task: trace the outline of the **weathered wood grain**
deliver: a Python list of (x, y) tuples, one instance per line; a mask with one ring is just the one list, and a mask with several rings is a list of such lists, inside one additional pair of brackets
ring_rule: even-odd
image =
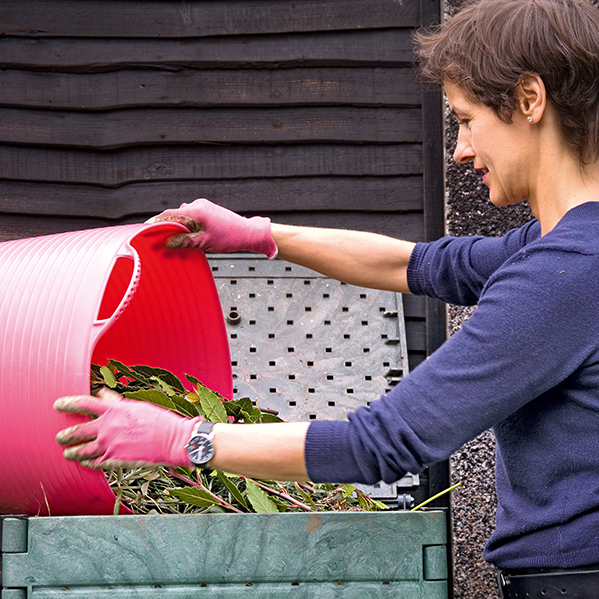
[(134, 69), (92, 74), (61, 73), (11, 70), (0, 73), (0, 105), (10, 106), (80, 110), (109, 109), (144, 106), (270, 106), (305, 105), (402, 106), (418, 105), (421, 101), (421, 91), (412, 68), (363, 68), (316, 68), (256, 69), (250, 75), (247, 69), (229, 70), (218, 69), (167, 71)]
[(40, 69), (54, 71), (95, 72), (145, 66), (173, 70), (184, 67), (197, 68), (224, 68), (250, 66), (284, 67), (297, 66), (405, 66), (414, 60), (410, 29), (389, 29), (377, 31), (368, 30), (327, 33), (312, 33), (279, 35), (242, 36), (200, 39), (124, 39), (112, 38), (88, 39), (16, 38), (0, 36), (0, 68), (23, 69)]
[(422, 177), (382, 178), (346, 177), (342, 178), (318, 177), (303, 177), (286, 179), (218, 180), (197, 182), (175, 181), (166, 183), (136, 184), (110, 189), (89, 185), (46, 184), (6, 181), (0, 182), (0, 214), (55, 215), (120, 219), (134, 214), (153, 215), (167, 208), (174, 208), (185, 202), (190, 202), (199, 197), (206, 197), (239, 213), (254, 214), (276, 211), (284, 212), (305, 211), (360, 211), (380, 214), (422, 210)]
[(243, 108), (238, 109), (166, 108), (131, 109), (93, 113), (0, 108), (0, 143), (13, 143), (110, 149), (139, 144), (225, 143), (326, 142), (370, 142), (381, 143), (420, 142), (422, 134), (420, 109), (361, 108), (347, 107), (324, 107), (320, 108), (282, 108), (270, 110)]
[(25, 36), (46, 36), (123, 37), (127, 38), (146, 37), (195, 37), (271, 33), (287, 33), (301, 31), (343, 30), (418, 26), (420, 18), (418, 2), (398, 2), (394, 0), (326, 0), (298, 0), (291, 2), (276, 0), (249, 1), (245, 0), (188, 0), (180, 2), (169, 0), (138, 1), (134, 0), (105, 0), (98, 2), (87, 0), (54, 0), (50, 2), (34, 4), (20, 0), (4, 0), (0, 5), (0, 21), (4, 35)]
[[(285, 224), (341, 228), (375, 232), (416, 242), (422, 240), (423, 221), (421, 213), (385, 215), (358, 212), (344, 213), (327, 212), (323, 213), (308, 212), (306, 213), (271, 213), (273, 221)], [(62, 232), (146, 221), (145, 215), (128, 217), (117, 222), (108, 219), (90, 218), (75, 218), (46, 216), (42, 218), (23, 215), (0, 215), (0, 241), (58, 233)]]
[(201, 145), (132, 147), (116, 151), (99, 151), (14, 145), (0, 145), (0, 179), (65, 183), (83, 183), (111, 187), (137, 182), (184, 180), (268, 178), (312, 176), (365, 176), (370, 178), (422, 174), (422, 149), (420, 144), (391, 144), (387, 145), (361, 144), (282, 144), (278, 145)]

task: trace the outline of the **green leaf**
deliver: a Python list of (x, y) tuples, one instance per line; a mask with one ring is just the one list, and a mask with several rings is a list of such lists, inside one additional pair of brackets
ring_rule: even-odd
[(246, 480), (246, 493), (249, 501), (254, 509), (258, 513), (277, 513), (278, 509), (274, 501), (259, 487), (253, 482), (249, 480)]
[(178, 499), (186, 503), (200, 507), (210, 507), (215, 505), (219, 505), (220, 502), (206, 491), (195, 487), (184, 487), (182, 488), (177, 488), (169, 489), (169, 493)]
[(274, 423), (283, 422), (283, 420), (277, 416), (273, 414), (267, 413), (262, 412), (261, 419), (260, 419), (262, 423)]
[(105, 383), (109, 388), (114, 389), (118, 386), (118, 382), (113, 372), (106, 366), (102, 366), (100, 369), (100, 372)]
[(136, 373), (150, 380), (155, 381), (157, 380), (167, 384), (172, 388), (180, 392), (184, 393), (186, 390), (179, 378), (169, 371), (162, 368), (151, 367), (144, 365), (137, 365), (132, 367)]
[(206, 416), (206, 419), (212, 422), (228, 423), (227, 413), (219, 395), (210, 391), (205, 386), (198, 387), (198, 394), (200, 397), (200, 405)]
[(176, 407), (172, 400), (165, 394), (155, 389), (150, 389), (146, 390), (139, 390), (132, 392), (126, 392), (122, 394), (128, 398), (142, 401), (146, 401), (173, 411), (177, 411)]
[(247, 510), (250, 510), (245, 499), (237, 487), (229, 480), (228, 476), (224, 473), (219, 471), (215, 471), (217, 477), (221, 483), (225, 486), (227, 490), (231, 495), (241, 506)]

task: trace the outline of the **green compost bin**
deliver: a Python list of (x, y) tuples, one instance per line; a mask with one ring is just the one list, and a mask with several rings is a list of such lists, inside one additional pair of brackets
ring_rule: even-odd
[(396, 512), (340, 512), (316, 513), (37, 517), (4, 519), (2, 530), (2, 599), (57, 599), (150, 598), (183, 599), (240, 597), (249, 599), (340, 598), (448, 599), (447, 544), (445, 513), (441, 511)]

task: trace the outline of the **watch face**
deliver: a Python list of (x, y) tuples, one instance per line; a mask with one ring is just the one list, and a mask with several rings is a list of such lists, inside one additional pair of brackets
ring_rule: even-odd
[(200, 434), (193, 437), (188, 444), (187, 450), (190, 460), (197, 465), (203, 465), (209, 462), (214, 454), (214, 447), (212, 441), (204, 434)]

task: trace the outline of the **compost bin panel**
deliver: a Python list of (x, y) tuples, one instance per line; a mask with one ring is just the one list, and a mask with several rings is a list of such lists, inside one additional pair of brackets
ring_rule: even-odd
[(203, 592), (213, 597), (229, 597), (249, 595), (253, 597), (393, 597), (401, 599), (443, 599), (447, 597), (446, 539), (445, 516), (443, 512), (397, 513), (346, 513), (316, 514), (219, 514), (195, 515), (45, 518), (24, 520), (6, 519), (3, 528), (3, 586), (9, 589), (28, 589), (28, 596), (50, 598), (69, 591), (76, 597), (135, 596), (197, 597)]

